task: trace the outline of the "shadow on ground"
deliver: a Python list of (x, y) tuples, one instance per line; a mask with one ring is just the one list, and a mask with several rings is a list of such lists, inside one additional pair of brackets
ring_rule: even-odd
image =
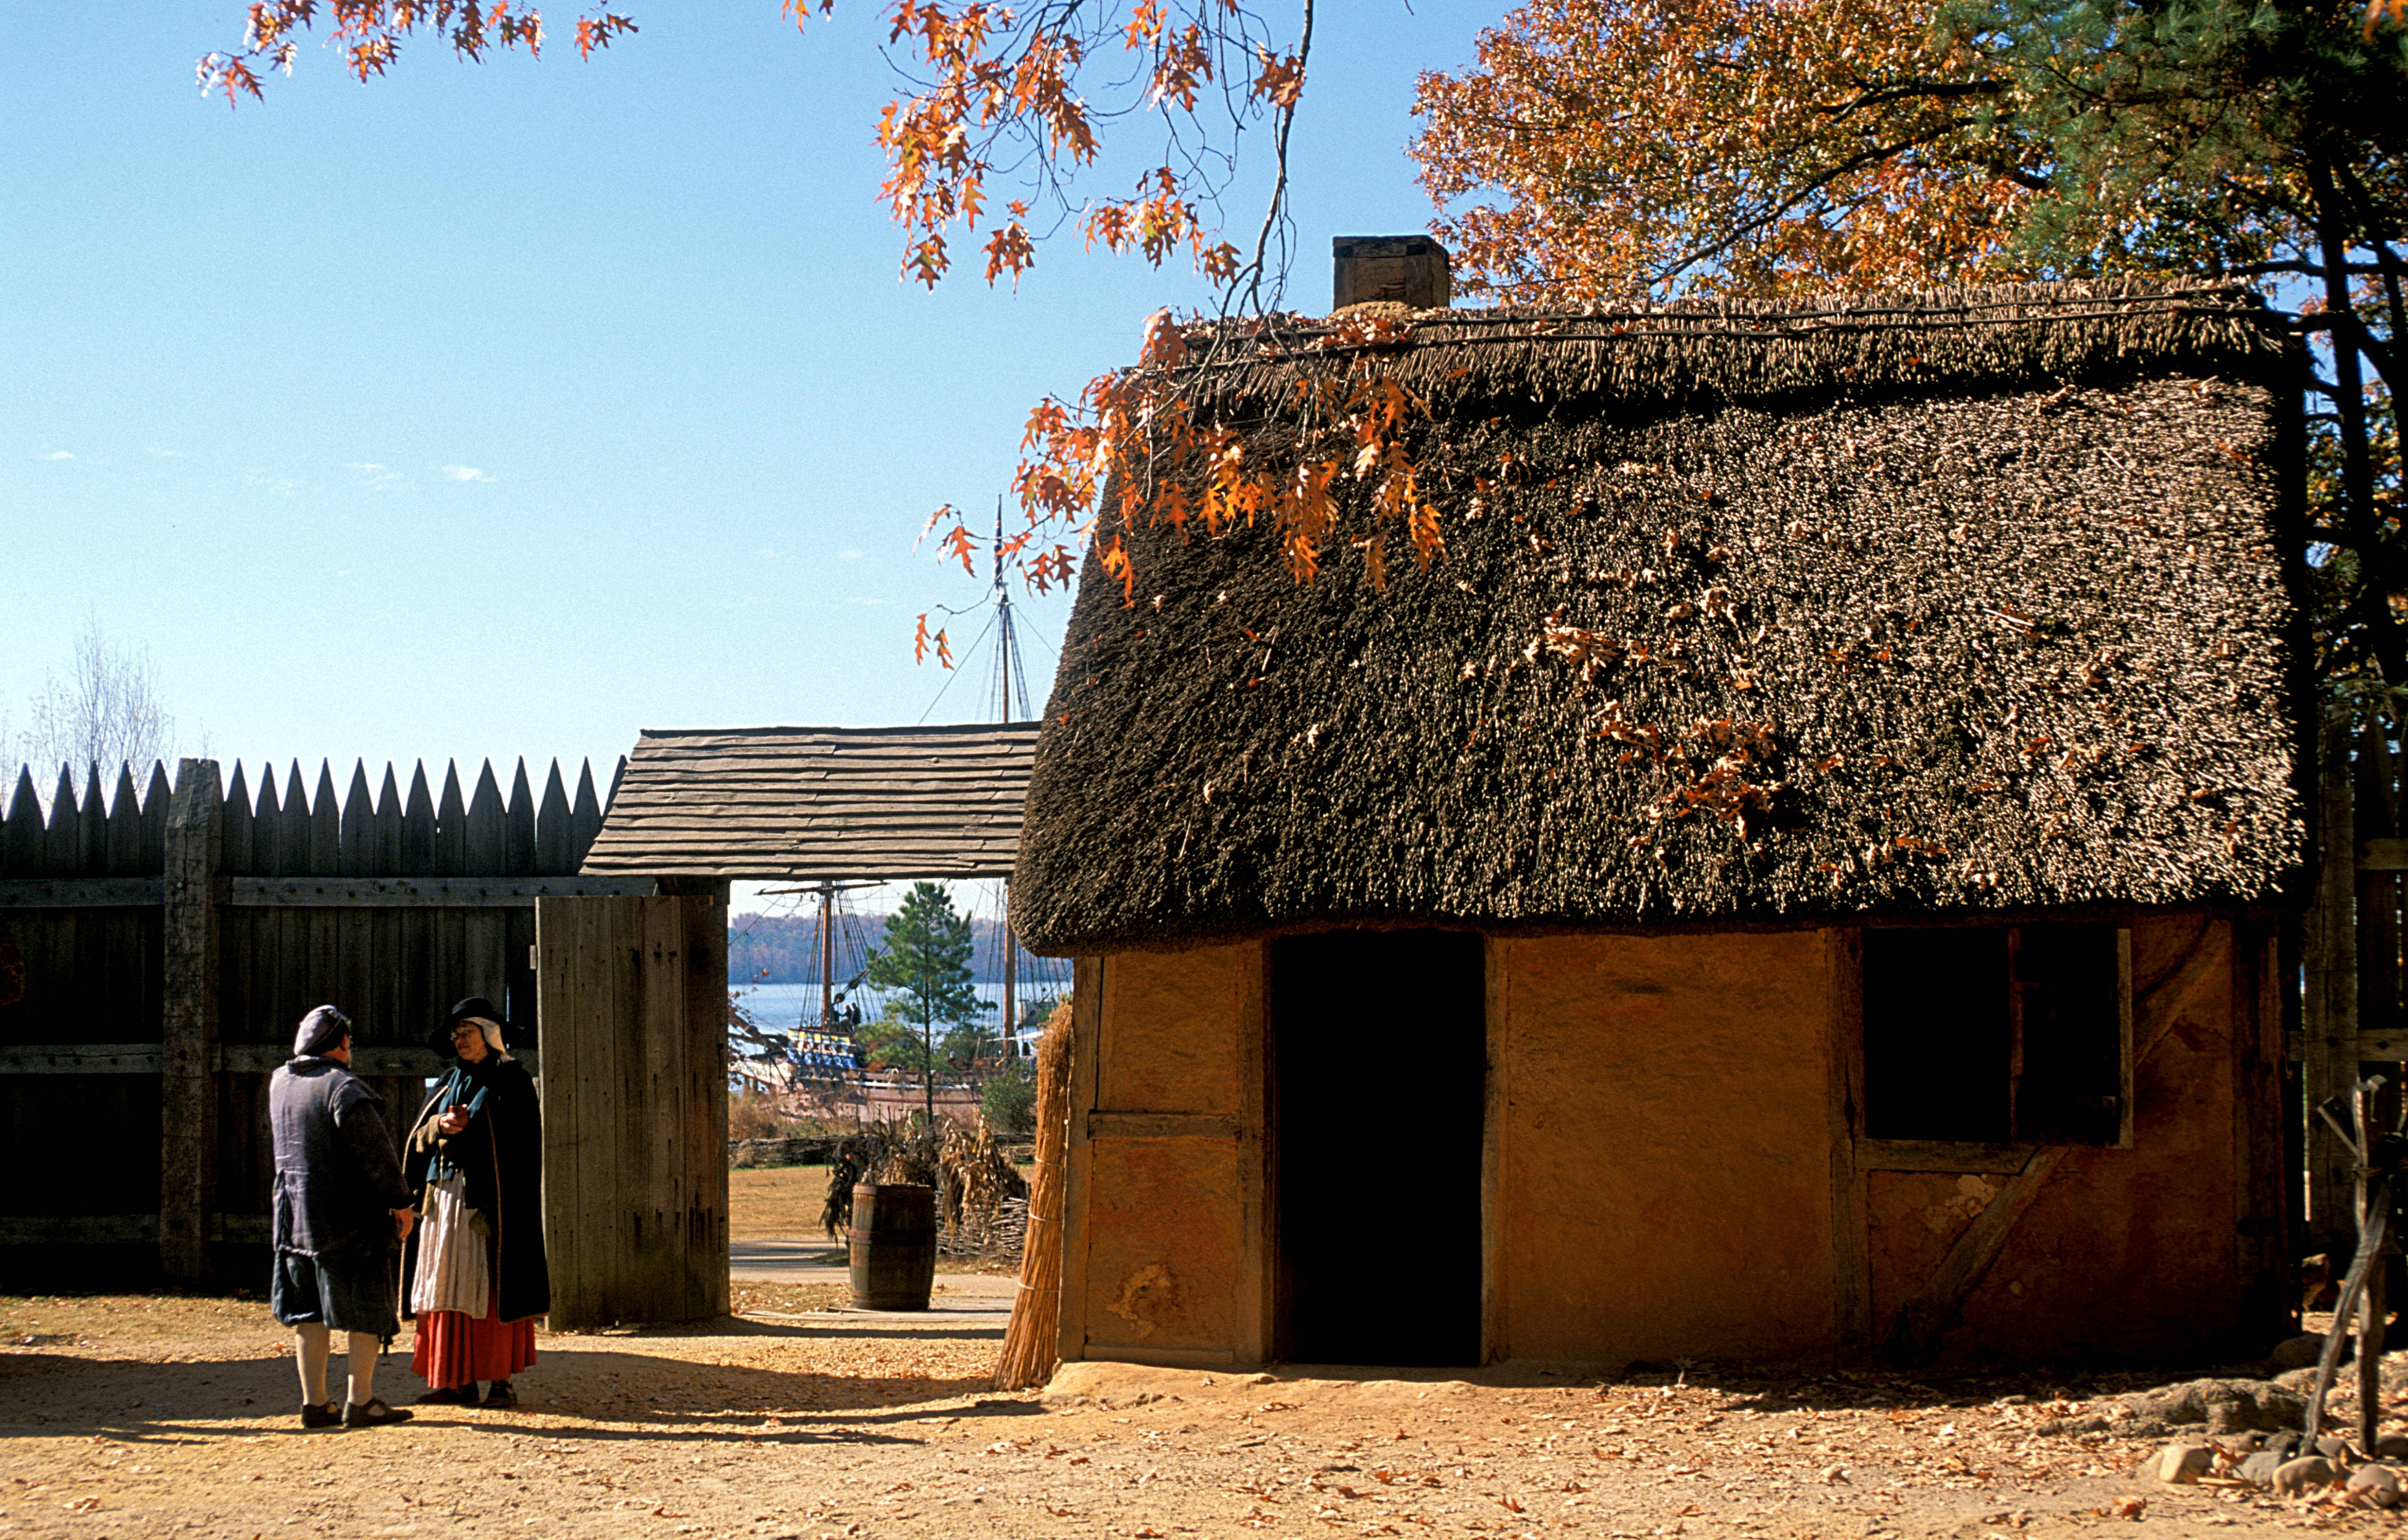
[(1682, 1387), (1731, 1399), (1733, 1409), (1763, 1414), (1802, 1411), (1936, 1410), (1991, 1405), (2006, 1398), (2025, 1402), (2080, 1401), (2154, 1389), (2223, 1372), (2195, 1365), (2049, 1365), (2023, 1371), (1969, 1374), (1891, 1372), (1789, 1372), (1715, 1364), (1636, 1364), (1615, 1371), (1590, 1364), (1551, 1364), (1520, 1362), (1481, 1368), (1408, 1368), (1318, 1364), (1281, 1364), (1267, 1372), (1262, 1383), (1297, 1382), (1438, 1384), (1455, 1382), (1501, 1390), (1670, 1390)]
[[(557, 1439), (722, 1439), (743, 1443), (873, 1442), (929, 1418), (1007, 1419), (1040, 1412), (1034, 1401), (986, 1397), (987, 1376), (836, 1376), (647, 1355), (633, 1345), (641, 1338), (542, 1338), (538, 1364), (516, 1380), (523, 1405), (514, 1413), (437, 1405), (414, 1408), (421, 1423)], [(169, 1441), (296, 1430), (299, 1391), (291, 1357), (251, 1349), (214, 1358), (161, 1362), (51, 1351), (0, 1356), (0, 1439), (97, 1434), (131, 1442)], [(383, 1359), (375, 1388), (395, 1405), (406, 1405), (423, 1389), (402, 1351)], [(724, 1320), (681, 1332), (653, 1329), (645, 1335), (686, 1334), (745, 1338), (839, 1334)]]

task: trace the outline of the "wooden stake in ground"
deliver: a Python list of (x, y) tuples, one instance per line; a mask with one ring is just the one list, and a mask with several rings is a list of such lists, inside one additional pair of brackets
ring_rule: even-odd
[(1036, 1172), (1030, 1200), (1019, 1286), (994, 1382), (996, 1390), (1025, 1389), (1047, 1382), (1057, 1364), (1062, 1248), (1061, 1219), (1063, 1206), (1071, 1064), (1071, 1006), (1068, 1000), (1056, 1006), (1039, 1044), (1036, 1060)]
[[(2387, 1226), (2373, 1226), (2372, 1205), (2381, 1204), (2387, 1212), (2391, 1200), (2389, 1180), (2376, 1179), (2370, 1192), (2371, 1165), (2376, 1142), (2373, 1099), (2384, 1082), (2379, 1077), (2361, 1082), (2355, 1094), (2356, 1130), (2360, 1157), (2356, 1192), (2361, 1233), (2381, 1236), (2372, 1249), (2374, 1256), (2364, 1279), (2357, 1355), (2358, 1369), (2359, 1448), (2362, 1458), (2376, 1459), (2381, 1395), (2380, 1373), (2385, 1336), (2386, 1254), (2390, 1249)], [(2344, 1321), (2337, 1316), (2331, 1331), (2337, 1335), (2344, 1329)]]
[(2358, 1344), (2360, 1454), (2371, 1459), (2377, 1439), (2385, 1305), (2383, 1290), (2385, 1257), (2391, 1248), (2393, 1169), (2374, 1165), (2375, 1131), (2371, 1125), (2370, 1098), (2384, 1087), (2384, 1079), (2375, 1077), (2356, 1087), (2354, 1128), (2343, 1128), (2333, 1110), (2343, 1100), (2337, 1096), (2317, 1105), (2315, 1112), (2356, 1155), (2357, 1208), (2361, 1234), (2351, 1267), (2344, 1279), (2307, 1405), (2304, 1433), (2311, 1443), (2322, 1433), (2325, 1405), (2355, 1307), (2363, 1305)]

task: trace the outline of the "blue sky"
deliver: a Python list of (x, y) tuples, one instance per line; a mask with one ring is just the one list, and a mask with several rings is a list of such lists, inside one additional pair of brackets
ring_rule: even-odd
[[(99, 23), (79, 5), (0, 7), (0, 49), (14, 64), (0, 119), (0, 708), (17, 712), (89, 620), (117, 644), (149, 649), (188, 752), (203, 734), (220, 759), (391, 759), (594, 757), (599, 773), (643, 726), (917, 721), (943, 680), (909, 653), (918, 611), (977, 603), (981, 587), (911, 544), (937, 505), (988, 508), (1008, 483), (1026, 408), (1132, 355), (1146, 314), (1207, 297), (1193, 275), (1049, 245), (1015, 295), (965, 277), (930, 294), (896, 281), (899, 235), (873, 197), (882, 168), (870, 130), (894, 84), (876, 50), (875, 8), (853, 0), (798, 37), (773, 0), (631, 1), (642, 34), (586, 64), (566, 44), (565, 2), (547, 57), (465, 65), (423, 44), (387, 79), (362, 89), (314, 39), (264, 103), (231, 111), (194, 93), (194, 57), (240, 36), (239, 0), (134, 0)], [(1420, 230), (1431, 212), (1402, 153), (1415, 72), (1460, 65), (1501, 3), (1324, 6), (1294, 163), (1301, 250), (1290, 306), (1326, 307), (1330, 235)], [(1030, 666), (1048, 679), (1066, 603), (1023, 598)], [(932, 720), (977, 716), (976, 677), (964, 677)], [(1259, 208), (1240, 196), (1231, 223), (1250, 230)]]

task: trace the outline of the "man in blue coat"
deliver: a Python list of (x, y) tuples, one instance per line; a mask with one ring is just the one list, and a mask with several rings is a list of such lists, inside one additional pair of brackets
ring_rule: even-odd
[[(294, 1329), (304, 1396), (300, 1418), (304, 1428), (376, 1426), (410, 1418), (372, 1394), (379, 1348), (398, 1331), (393, 1246), (408, 1233), (414, 1217), (380, 1097), (351, 1070), (351, 1023), (336, 1006), (321, 1005), (302, 1019), (291, 1060), (273, 1073), (269, 1095), (275, 1165), (271, 1307), (277, 1320)], [(332, 1332), (347, 1332), (350, 1372), (348, 1400), (338, 1411), (326, 1391)]]

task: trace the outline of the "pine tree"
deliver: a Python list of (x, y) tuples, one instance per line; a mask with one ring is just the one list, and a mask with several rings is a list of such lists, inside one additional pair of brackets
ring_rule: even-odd
[(924, 880), (915, 885), (885, 924), (883, 946), (870, 958), (865, 978), (875, 987), (901, 991), (902, 997), (891, 1008), (917, 1036), (916, 1049), (924, 1082), (924, 1110), (930, 1127), (934, 1124), (934, 1078), (939, 1025), (961, 1027), (974, 1021), (981, 1005), (968, 963), (973, 949), (970, 920), (958, 913), (943, 886)]

